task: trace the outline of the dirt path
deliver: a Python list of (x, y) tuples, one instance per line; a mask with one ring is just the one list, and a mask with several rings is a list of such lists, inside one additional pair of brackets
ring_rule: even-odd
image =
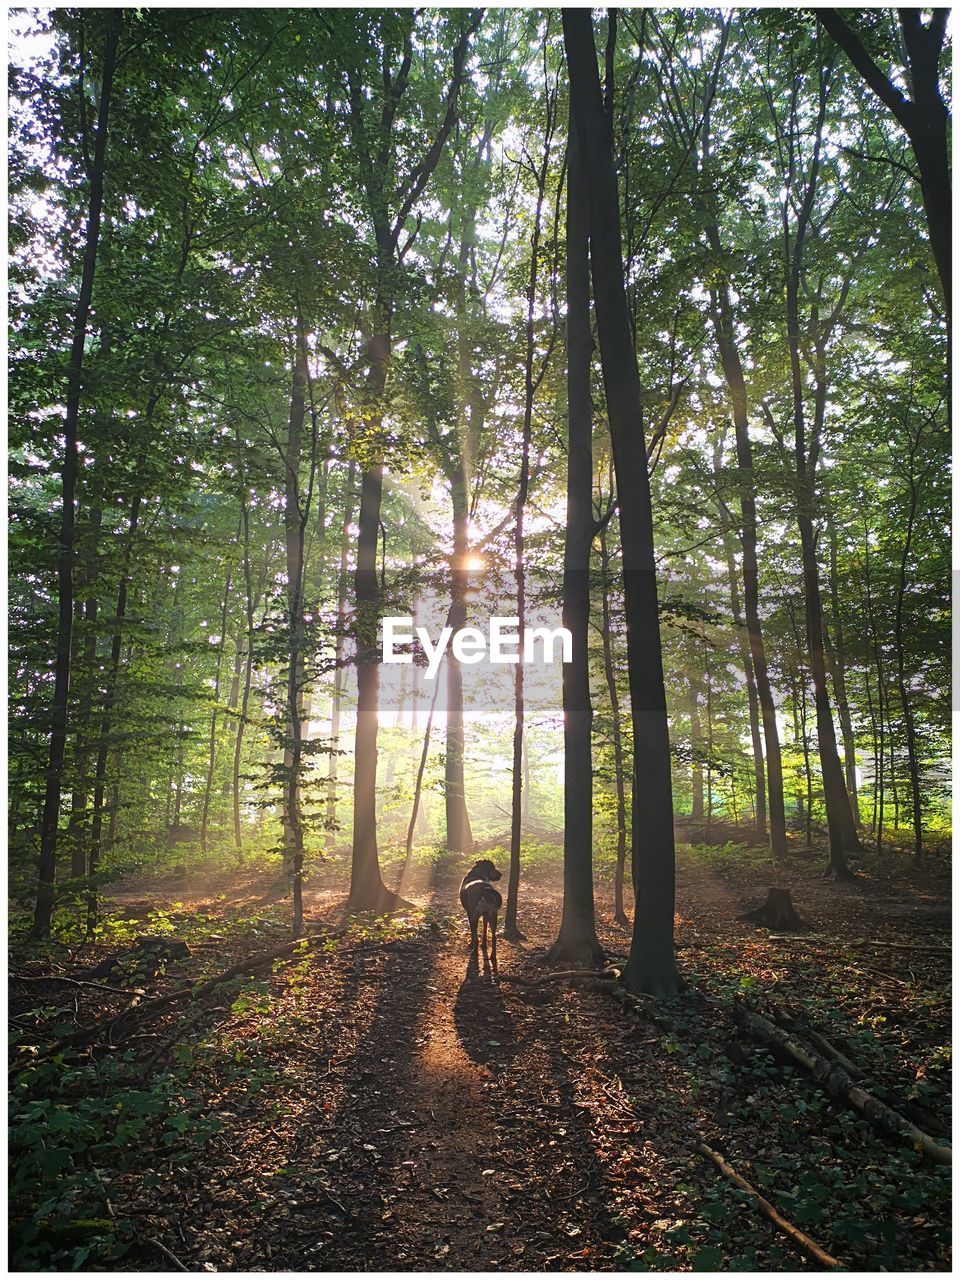
[[(223, 1130), (198, 1159), (184, 1160), (173, 1185), (131, 1201), (143, 1234), (161, 1240), (190, 1267), (211, 1270), (617, 1270), (652, 1247), (658, 1267), (686, 1266), (697, 1242), (672, 1254), (686, 1224), (698, 1219), (700, 1238), (710, 1241), (703, 1208), (713, 1197), (737, 1242), (722, 1249), (753, 1269), (805, 1269), (806, 1265), (759, 1217), (732, 1213), (730, 1194), (689, 1153), (695, 1135), (703, 1134), (749, 1173), (752, 1161), (787, 1185), (819, 1161), (810, 1153), (835, 1113), (810, 1111), (784, 1122), (781, 1110), (795, 1093), (778, 1072), (750, 1074), (734, 1028), (693, 998), (670, 1011), (674, 1031), (625, 1015), (610, 997), (558, 985), (535, 988), (491, 983), (470, 961), (465, 927), (455, 909), (456, 868), (433, 871), (413, 892), (420, 906), (433, 905), (433, 923), (389, 941), (358, 938), (273, 973), (266, 1001), (223, 1010), (212, 1039), (194, 1061), (195, 1083)], [(897, 888), (866, 882), (849, 891), (823, 886), (816, 867), (795, 884), (797, 905), (818, 922), (818, 932), (795, 947), (777, 943), (737, 920), (770, 879), (764, 867), (732, 884), (722, 870), (685, 861), (678, 880), (678, 939), (683, 967), (698, 985), (718, 975), (752, 973), (787, 1001), (797, 991), (835, 989), (847, 1029), (870, 1003), (861, 990), (844, 996), (843, 937), (883, 937), (922, 922), (925, 938), (940, 930), (946, 904), (935, 883), (914, 885), (912, 901)], [(540, 882), (525, 888), (522, 946), (501, 945), (500, 971), (534, 973), (558, 926), (559, 886)], [(890, 1085), (901, 1089), (920, 1063), (927, 1023), (912, 1029), (908, 1012), (885, 1046)], [(818, 1164), (829, 1168), (839, 1141), (851, 1162), (843, 1177), (886, 1157), (883, 1140), (849, 1127), (831, 1138)], [(922, 953), (912, 961), (920, 987), (937, 990), (944, 957)], [(873, 968), (885, 1015), (911, 988)], [(602, 895), (599, 928), (606, 947), (624, 951), (628, 938), (614, 926)], [(332, 917), (336, 892), (316, 884), (311, 897), (313, 919)], [(758, 1113), (770, 1129), (758, 1151), (753, 1127), (731, 1117)], [(912, 1228), (911, 1248), (938, 1249), (920, 1238), (937, 1224)], [(918, 909), (905, 921), (899, 908), (905, 900)]]
[[(260, 1232), (231, 1260), (234, 1268), (300, 1269), (307, 1263), (344, 1270), (535, 1269), (611, 1266), (620, 1237), (603, 1211), (583, 1213), (591, 1192), (599, 1190), (603, 1175), (593, 1151), (586, 1107), (577, 1108), (575, 1066), (554, 1023), (555, 1006), (524, 999), (491, 982), (470, 963), (462, 936), (404, 941), (368, 955), (340, 973), (341, 997), (352, 999), (356, 1017), (338, 1026), (338, 1054), (319, 1075), (321, 1122), (278, 1137), (285, 1148), (283, 1194), (275, 1207), (285, 1225), (266, 1242)], [(503, 963), (511, 964), (510, 948), (503, 946)]]

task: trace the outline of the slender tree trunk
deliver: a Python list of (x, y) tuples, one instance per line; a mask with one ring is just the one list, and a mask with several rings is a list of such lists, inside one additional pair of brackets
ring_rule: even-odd
[(228, 610), (230, 593), (232, 585), (232, 567), (227, 571), (220, 617), (220, 625), (213, 693), (213, 708), (210, 727), (207, 767), (202, 808), (200, 836), (201, 851), (206, 854), (210, 807), (216, 761), (216, 732), (224, 652), (225, 648)]
[[(378, 855), (376, 821), (376, 794), (380, 656), (379, 646), (380, 592), (376, 565), (384, 469), (380, 463), (367, 466), (362, 473), (358, 530), (357, 564), (355, 572), (357, 684), (358, 688), (353, 805), (353, 845), (348, 911), (388, 911), (396, 905), (396, 897), (383, 884)], [(373, 406), (382, 406), (390, 348), (389, 333), (377, 333), (370, 342), (369, 400)]]
[[(711, 315), (733, 413), (738, 466), (744, 605), (749, 650), (763, 730), (770, 828), (770, 846), (775, 858), (786, 854), (786, 830), (783, 794), (782, 762), (775, 706), (771, 687), (759, 610), (759, 570), (757, 548), (757, 519), (752, 447), (749, 431), (746, 383), (735, 335), (735, 326), (728, 286), (711, 290)], [(711, 224), (706, 230), (714, 251), (719, 255), (721, 248), (718, 228)], [(764, 811), (758, 787), (758, 813)]]
[[(88, 833), (86, 829), (90, 796), (92, 747), (90, 730), (97, 677), (96, 669), (98, 598), (92, 593), (83, 604), (82, 615), (85, 631), (81, 662), (85, 681), (78, 701), (75, 721), (76, 729), (75, 772), (67, 834), (68, 845), (71, 855), (71, 879), (81, 879), (87, 875), (88, 849), (87, 845)], [(97, 573), (97, 545), (102, 524), (102, 510), (98, 505), (91, 513), (90, 525), (91, 555), (90, 585), (95, 588)]]
[[(227, 701), (227, 743), (232, 758), (239, 719), (239, 706), (244, 665), (245, 644), (245, 635), (242, 633), (235, 638), (235, 649)], [(228, 799), (232, 793), (232, 774), (225, 776), (221, 789), (222, 799)]]
[(404, 863), (399, 891), (408, 872), (412, 856), (413, 842), (420, 814), (420, 804), (424, 774), (428, 757), (434, 712), (440, 685), (439, 678), (436, 678), (434, 691), (427, 719), (420, 758), (416, 776), (411, 814), (407, 831)]
[(300, 470), (309, 375), (305, 325), (298, 315), (295, 338), (295, 353), (285, 458), (285, 495), (284, 514), (287, 592), (288, 637), (286, 697), (286, 742), (284, 758), (284, 862), (292, 874), (293, 906), (293, 937), (301, 937), (303, 925), (302, 893), (304, 842), (300, 790), (302, 760), (303, 706), (303, 603), (305, 514), (301, 511)]
[(827, 683), (822, 605), (813, 518), (815, 502), (814, 473), (809, 461), (805, 439), (804, 406), (804, 383), (800, 360), (800, 337), (798, 303), (799, 271), (797, 266), (789, 275), (787, 285), (787, 324), (790, 353), (795, 439), (795, 460), (798, 490), (796, 514), (800, 535), (808, 660), (813, 686), (818, 746), (827, 819), (829, 845), (828, 874), (836, 879), (848, 879), (852, 875), (845, 860), (848, 849), (860, 847), (844, 785)]
[[(123, 640), (123, 625), (125, 621), (133, 546), (139, 523), (141, 497), (138, 493), (131, 504), (126, 545), (118, 591), (115, 620), (116, 624), (111, 643), (110, 664), (106, 678), (95, 769), (89, 856), (89, 870), (90, 882), (87, 899), (87, 933), (92, 934), (96, 927), (98, 916), (98, 894), (94, 877), (98, 871), (101, 853), (104, 803), (106, 787), (106, 772), (109, 755), (113, 713), (120, 671)], [(177, 802), (177, 817), (174, 821), (179, 821), (179, 792)]]
[[(734, 552), (731, 540), (725, 536), (724, 541), (727, 563), (733, 625), (736, 633), (745, 677), (754, 771), (754, 819), (756, 834), (762, 838), (767, 835), (765, 773), (758, 693), (750, 645), (749, 636), (744, 629), (741, 611)], [(782, 762), (778, 766), (780, 771), (781, 805), (782, 801)], [(779, 736), (774, 718), (774, 728), (777, 733), (777, 744), (779, 752)]]
[(107, 134), (118, 43), (123, 21), (123, 11), (115, 8), (106, 39), (92, 163), (89, 174), (89, 190), (80, 286), (74, 320), (64, 419), (64, 458), (61, 475), (61, 513), (58, 543), (58, 623), (55, 649), (54, 686), (50, 718), (50, 745), (41, 822), (37, 896), (32, 932), (34, 938), (46, 937), (50, 930), (54, 897), (62, 779), (67, 734), (73, 616), (73, 580), (79, 421), (84, 355), (99, 246), (106, 163)]
[(914, 865), (919, 866), (923, 858), (922, 835), (922, 802), (918, 745), (913, 707), (908, 687), (904, 638), (904, 612), (907, 584), (907, 573), (919, 500), (919, 488), (913, 472), (913, 457), (912, 452), (910, 458), (911, 469), (909, 482), (910, 498), (903, 548), (900, 560), (894, 623), (894, 639), (896, 655), (897, 684), (905, 730), (912, 810)]
[(240, 503), (243, 555), (244, 594), (246, 623), (246, 640), (243, 673), (243, 684), (234, 747), (232, 774), (232, 788), (234, 840), (239, 864), (243, 852), (240, 774), (243, 744), (248, 717), (253, 665), (254, 641), (254, 607), (250, 552), (249, 510), (245, 492), (241, 492)]
[(613, 657), (612, 638), (612, 621), (609, 589), (610, 562), (605, 526), (600, 529), (598, 538), (600, 555), (602, 585), (601, 589), (603, 658), (607, 692), (610, 703), (615, 773), (617, 835), (615, 881), (615, 920), (624, 928), (630, 924), (624, 905), (624, 890), (627, 836), (627, 821), (624, 754), (619, 694)]
[(572, 636), (571, 662), (563, 664), (562, 685), (564, 724), (564, 890), (560, 932), (547, 960), (596, 967), (605, 956), (596, 934), (593, 880), (592, 778), (592, 711), (589, 676), (588, 645), (590, 606), (590, 557), (595, 528), (592, 506), (592, 405), (590, 389), (592, 343), (589, 306), (588, 206), (577, 127), (571, 113), (568, 136), (567, 273), (567, 496), (565, 529), (562, 622)]
[[(553, 128), (553, 98), (548, 95), (545, 146), (537, 176), (537, 193), (531, 240), (531, 249), (526, 291), (524, 402), (520, 472), (514, 533), (514, 553), (519, 630), (522, 638), (525, 625), (526, 603), (526, 578), (524, 528), (525, 510), (529, 489), (533, 406), (539, 380), (534, 377), (535, 336), (535, 314), (538, 278), (542, 211), (544, 202)], [(522, 768), (524, 725), (524, 665), (521, 659), (516, 665), (514, 698), (515, 726), (513, 734), (510, 861), (504, 922), (504, 937), (514, 941), (523, 940), (517, 921), (522, 829)]]
[(846, 683), (846, 656), (837, 569), (837, 533), (831, 516), (829, 524), (830, 546), (830, 589), (833, 618), (833, 635), (834, 641), (831, 668), (844, 752), (845, 782), (855, 825), (859, 831), (861, 824), (857, 785), (856, 747)]
[(634, 879), (638, 892), (626, 981), (630, 990), (665, 996), (676, 994), (680, 984), (674, 952), (675, 858), (670, 747), (659, 626), (651, 501), (639, 377), (625, 293), (617, 182), (612, 155), (610, 127), (603, 108), (590, 10), (568, 9), (562, 13), (571, 98), (589, 192), (592, 279), (602, 369), (618, 493), (631, 496), (620, 504), (629, 679), (634, 730), (633, 843)]
[[(690, 719), (691, 745), (694, 754), (691, 769), (692, 796), (691, 803), (691, 817), (694, 822), (702, 822), (704, 817), (704, 780), (701, 750), (702, 730), (699, 707), (699, 680), (690, 680)], [(691, 674), (696, 669), (691, 666)]]
[(709, 832), (712, 823), (713, 813), (713, 719), (712, 696), (712, 676), (708, 652), (705, 644), (703, 653), (704, 665), (704, 677), (706, 724), (706, 749), (707, 757), (706, 790), (707, 801), (706, 814), (706, 827)]
[[(326, 848), (331, 849), (335, 844), (337, 825), (337, 805), (338, 771), (344, 674), (343, 670), (345, 649), (350, 531), (354, 513), (356, 464), (352, 459), (349, 464), (345, 487), (344, 507), (338, 580), (337, 619), (334, 659), (334, 678), (331, 711), (331, 751), (329, 759), (325, 824), (326, 828)], [(416, 686), (414, 682), (414, 700), (416, 697)]]
[[(446, 654), (447, 678), (445, 781), (446, 846), (452, 852), (472, 852), (473, 841), (465, 794), (464, 768), (463, 676), (461, 664), (451, 650)], [(451, 570), (451, 603), (449, 624), (455, 633), (466, 624), (466, 596), (469, 586), (469, 572), (465, 566), (468, 553), (468, 501), (466, 473), (462, 458), (451, 479), (453, 514), (453, 558)]]

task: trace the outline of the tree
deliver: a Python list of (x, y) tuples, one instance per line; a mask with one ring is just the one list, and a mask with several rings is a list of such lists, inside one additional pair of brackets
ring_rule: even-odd
[(589, 191), (591, 273), (603, 379), (619, 499), (634, 757), (633, 858), (637, 900), (626, 980), (631, 990), (666, 996), (677, 993), (679, 982), (673, 946), (675, 858), (669, 739), (660, 638), (647, 451), (641, 424), (640, 385), (625, 295), (618, 196), (608, 123), (604, 115), (590, 12), (566, 9), (563, 13), (564, 37), (574, 114), (585, 161), (583, 168)]
[(875, 95), (887, 107), (908, 135), (918, 167), (920, 186), (929, 229), (931, 250), (937, 267), (948, 321), (952, 314), (952, 192), (949, 167), (949, 136), (950, 116), (940, 91), (940, 66), (950, 9), (934, 7), (927, 22), (921, 9), (901, 8), (898, 12), (905, 66), (912, 95), (909, 99), (878, 66), (859, 34), (836, 9), (818, 8), (813, 11), (817, 19), (843, 51)]
[(588, 653), (591, 548), (597, 529), (593, 516), (592, 401), (590, 392), (592, 344), (590, 316), (589, 207), (577, 129), (571, 106), (568, 128), (567, 166), (569, 187), (566, 216), (567, 362), (567, 492), (563, 584), (563, 623), (572, 636), (572, 660), (563, 668), (564, 756), (564, 881), (563, 910), (559, 935), (547, 958), (552, 962), (569, 962), (595, 968), (605, 957), (596, 933), (593, 884), (593, 766), (591, 744), (592, 713)]

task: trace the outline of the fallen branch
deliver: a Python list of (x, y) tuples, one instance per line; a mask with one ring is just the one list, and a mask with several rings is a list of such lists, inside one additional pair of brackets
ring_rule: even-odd
[(144, 988), (120, 988), (98, 983), (57, 975), (29, 975), (15, 972), (11, 972), (10, 976), (12, 980), (23, 983), (47, 982), (93, 989), (112, 994), (127, 996), (134, 994), (144, 994)]
[(620, 966), (610, 966), (602, 970), (578, 969), (558, 971), (532, 978), (514, 974), (499, 974), (499, 982), (529, 987), (537, 987), (563, 981), (615, 981), (620, 973)]
[(752, 1011), (741, 1008), (736, 1015), (741, 1025), (753, 1038), (778, 1050), (807, 1071), (833, 1098), (844, 1101), (860, 1112), (875, 1127), (893, 1136), (904, 1145), (921, 1152), (937, 1164), (952, 1164), (952, 1149), (940, 1143), (873, 1095), (853, 1083), (848, 1073), (839, 1066), (822, 1057), (768, 1020)]
[(181, 1021), (173, 1035), (166, 1039), (150, 1053), (141, 1070), (143, 1076), (146, 1077), (151, 1069), (158, 1062), (179, 1042), (182, 1037), (204, 1017), (206, 1013), (226, 1012), (223, 1006), (214, 1007), (208, 1011), (202, 1005), (197, 1007), (191, 1015)]
[(314, 946), (342, 936), (346, 929), (305, 936), (264, 952), (245, 957), (225, 970), (202, 982), (184, 986), (166, 994), (124, 1009), (120, 1014), (107, 1016), (62, 1037), (47, 1048), (43, 1056), (52, 1056), (66, 1048), (92, 1045), (106, 1033), (110, 1033), (125, 1018), (135, 1013), (138, 1022), (153, 1016), (172, 1005), (188, 999), (201, 999), (215, 988), (239, 976), (256, 972), (277, 960), (293, 954), (300, 948)]
[(145, 1243), (150, 1244), (165, 1256), (173, 1265), (177, 1270), (185, 1272), (190, 1271), (168, 1248), (159, 1241), (149, 1237), (143, 1237)]
[(697, 1142), (694, 1149), (699, 1154), (712, 1161), (722, 1174), (730, 1180), (746, 1194), (750, 1204), (793, 1241), (805, 1254), (823, 1267), (829, 1269), (839, 1268), (841, 1263), (825, 1251), (805, 1233), (785, 1218), (717, 1152), (702, 1142)]
[(910, 952), (929, 953), (948, 956), (952, 953), (949, 946), (929, 944), (892, 942), (881, 940), (860, 940), (845, 945), (860, 947), (877, 947)]

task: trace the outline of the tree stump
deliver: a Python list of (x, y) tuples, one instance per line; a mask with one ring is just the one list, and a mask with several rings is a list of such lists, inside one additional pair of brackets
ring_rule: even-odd
[(802, 930), (806, 927), (805, 923), (799, 916), (793, 906), (790, 889), (782, 887), (769, 887), (766, 903), (744, 914), (741, 918), (780, 931)]

